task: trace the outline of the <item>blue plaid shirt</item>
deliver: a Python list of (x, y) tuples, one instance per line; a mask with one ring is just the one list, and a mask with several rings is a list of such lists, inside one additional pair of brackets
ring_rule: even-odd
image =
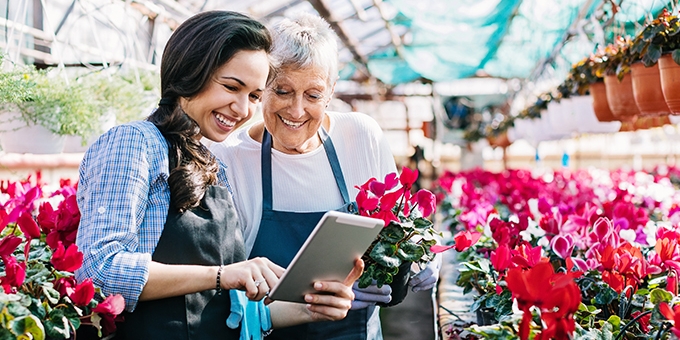
[[(84, 254), (83, 267), (75, 272), (78, 282), (91, 277), (94, 283), (101, 288), (105, 295), (120, 294), (124, 297), (127, 311), (133, 311), (143, 288), (147, 281), (149, 262), (162, 233), (169, 208), (170, 194), (167, 180), (169, 175), (168, 146), (160, 131), (150, 122), (140, 121), (114, 127), (98, 139), (87, 151), (80, 165), (77, 198), (81, 219), (76, 242), (79, 248)], [(229, 187), (224, 164), (219, 161), (221, 166), (218, 175), (218, 184)]]

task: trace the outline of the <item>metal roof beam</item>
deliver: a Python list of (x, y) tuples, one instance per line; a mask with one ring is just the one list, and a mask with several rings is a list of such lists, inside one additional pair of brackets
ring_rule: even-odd
[(352, 54), (355, 60), (365, 67), (367, 70), (367, 57), (359, 53), (357, 48), (358, 44), (352, 36), (348, 34), (348, 30), (344, 27), (343, 22), (339, 22), (334, 20), (330, 11), (323, 0), (309, 0), (309, 2), (320, 15), (327, 20), (338, 36), (339, 38)]
[(265, 14), (261, 13), (257, 13), (249, 7), (250, 14), (257, 18), (270, 18), (281, 15), (288, 9), (305, 1), (306, 0), (293, 0), (287, 2)]

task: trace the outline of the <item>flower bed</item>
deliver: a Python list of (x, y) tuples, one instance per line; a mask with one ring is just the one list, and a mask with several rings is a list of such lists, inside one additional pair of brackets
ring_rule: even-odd
[(69, 180), (61, 181), (60, 186), (49, 186), (42, 183), (40, 172), (24, 181), (16, 182), (0, 180), (0, 227), (0, 257), (3, 261), (0, 265), (0, 335), (0, 339), (61, 339), (76, 338), (76, 334), (84, 333), (88, 338), (105, 336), (115, 331), (115, 320), (124, 308), (123, 298), (119, 295), (104, 297), (89, 279), (77, 284), (72, 273), (82, 266), (83, 255), (74, 243), (80, 218), (80, 213), (76, 204), (75, 187)]
[[(659, 167), (652, 172), (586, 170), (537, 173), (520, 170), (512, 170), (495, 174), (480, 170), (460, 173), (446, 173), (440, 177), (435, 189), (445, 225), (455, 234), (454, 240), (458, 253), (460, 275), (456, 283), (467, 292), (477, 291), (478, 295), (471, 310), (493, 315), (493, 324), (488, 326), (473, 325), (466, 330), (479, 338), (562, 339), (615, 339), (668, 338), (671, 333), (680, 334), (680, 324), (675, 325), (678, 286), (678, 272), (680, 268), (680, 196), (679, 189), (680, 169)], [(457, 338), (457, 330), (448, 330), (452, 338)]]

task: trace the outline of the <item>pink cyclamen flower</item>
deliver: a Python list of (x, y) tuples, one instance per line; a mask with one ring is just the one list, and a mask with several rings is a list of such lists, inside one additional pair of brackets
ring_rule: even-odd
[(455, 249), (459, 252), (461, 252), (476, 244), (480, 237), (481, 237), (481, 233), (473, 231), (474, 232), (466, 231), (462, 231), (457, 234), (454, 238), (455, 244)]
[(92, 311), (99, 314), (102, 319), (101, 321), (102, 331), (104, 335), (113, 333), (116, 329), (115, 320), (117, 316), (123, 312), (125, 305), (124, 299), (121, 295), (117, 294), (108, 296), (105, 300), (99, 303)]
[(402, 185), (407, 188), (411, 188), (411, 187), (418, 177), (418, 169), (412, 170), (406, 167), (404, 167), (403, 166), (401, 175), (399, 176), (399, 180)]
[(436, 207), (436, 202), (434, 194), (428, 190), (424, 189), (420, 189), (414, 197), (418, 205), (418, 209), (421, 213), (423, 217), (429, 216), (435, 211)]
[(553, 252), (563, 259), (570, 257), (573, 251), (575, 244), (571, 235), (558, 235), (551, 240), (551, 245)]

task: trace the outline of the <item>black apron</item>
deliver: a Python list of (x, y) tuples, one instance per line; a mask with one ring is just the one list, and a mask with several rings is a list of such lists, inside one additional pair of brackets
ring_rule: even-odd
[[(153, 261), (168, 264), (187, 264), (212, 266), (225, 265), (245, 260), (245, 247), (240, 225), (231, 195), (226, 187), (209, 186), (200, 206), (180, 214), (171, 207), (158, 244), (152, 256)], [(176, 339), (188, 340), (219, 339), (239, 339), (240, 327), (232, 330), (226, 326), (226, 320), (230, 313), (230, 300), (228, 290), (216, 295), (216, 290), (212, 289), (206, 291), (163, 299), (139, 302), (134, 312), (124, 314), (125, 320), (119, 328), (116, 339), (157, 339), (161, 340)]]
[[(273, 210), (271, 163), (271, 136), (265, 128), (263, 136), (261, 155), (263, 202), (262, 216), (258, 233), (249, 257), (265, 257), (283, 267), (287, 267), (326, 211), (316, 212), (294, 212)], [(365, 340), (367, 336), (368, 309), (349, 310), (346, 319), (338, 321), (316, 322), (274, 330), (266, 339), (271, 340), (300, 340), (311, 339), (328, 340), (332, 339), (353, 340)], [(319, 133), (339, 190), (343, 198), (344, 205), (335, 210), (346, 212), (353, 212), (355, 208), (355, 203), (351, 202), (349, 196), (342, 171), (331, 139), (322, 127)]]

